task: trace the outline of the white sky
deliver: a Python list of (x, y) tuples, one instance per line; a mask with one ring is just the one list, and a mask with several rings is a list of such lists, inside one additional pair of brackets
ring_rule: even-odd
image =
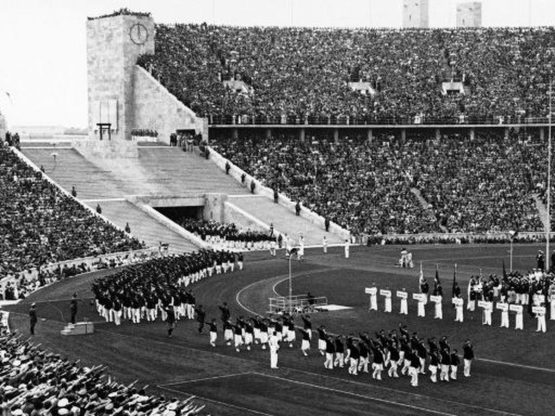
[[(7, 100), (5, 93), (0, 92), (0, 107), (7, 117), (10, 125), (58, 125), (84, 127), (87, 123), (86, 34), (86, 17), (107, 14), (122, 7), (137, 11), (151, 11), (156, 23), (199, 23), (204, 22), (235, 25), (319, 26), (328, 27), (401, 27), (402, 0), (0, 0), (0, 91), (9, 91), (12, 100)], [(482, 0), (483, 15), (482, 22), (484, 26), (555, 26), (555, 0)], [(435, 27), (454, 26), (456, 0), (430, 0), (430, 26)]]

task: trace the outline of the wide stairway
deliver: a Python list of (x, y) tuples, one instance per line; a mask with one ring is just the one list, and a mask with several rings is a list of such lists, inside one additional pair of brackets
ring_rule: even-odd
[(275, 229), (279, 232), (287, 234), (289, 238), (296, 242), (299, 237), (299, 233), (302, 233), (306, 246), (321, 245), (325, 235), (329, 244), (340, 244), (344, 242), (341, 237), (325, 231), (322, 227), (318, 226), (288, 210), (288, 209), (263, 196), (249, 195), (251, 196), (230, 196), (227, 201), (262, 221), (268, 225), (273, 224)]
[(163, 197), (167, 196), (194, 197), (208, 193), (221, 193), (229, 195), (229, 202), (235, 205), (268, 225), (273, 223), (276, 230), (288, 235), (296, 241), (301, 232), (304, 236), (306, 245), (321, 245), (323, 236), (327, 237), (329, 244), (339, 244), (343, 242), (341, 237), (326, 232), (322, 228), (295, 214), (265, 197), (251, 195), (248, 190), (209, 161), (199, 156), (198, 152), (184, 152), (179, 148), (164, 146), (139, 146), (139, 159), (114, 160), (108, 159), (87, 159), (76, 150), (66, 144), (60, 145), (34, 145), (26, 142), (21, 151), (38, 166), (42, 166), (48, 176), (69, 192), (74, 186), (81, 201), (93, 208), (100, 204), (104, 216), (117, 225), (123, 228), (128, 222), (134, 236), (151, 246), (162, 242), (170, 244), (170, 248), (188, 250), (194, 249), (194, 244), (157, 221), (126, 200), (129, 196), (142, 196)]
[[(173, 252), (188, 252), (196, 250), (196, 246), (191, 242), (154, 219), (134, 205), (126, 201), (106, 201), (100, 203), (102, 210), (102, 214), (108, 218), (121, 228), (125, 228), (127, 222), (130, 228), (131, 234), (141, 240), (149, 247), (153, 247), (158, 246), (160, 242), (169, 244), (169, 250)], [(88, 205), (95, 208), (97, 202), (87, 202)]]
[(69, 147), (23, 147), (22, 152), (38, 166), (43, 166), (47, 174), (65, 189), (70, 190), (74, 185), (81, 200), (119, 198), (132, 195), (178, 195), (182, 196), (203, 194), (208, 192), (234, 194), (246, 194), (247, 190), (218, 170), (211, 162), (204, 159), (197, 154), (166, 146), (139, 146), (139, 158), (115, 161), (108, 159), (96, 159), (89, 161), (76, 150)]

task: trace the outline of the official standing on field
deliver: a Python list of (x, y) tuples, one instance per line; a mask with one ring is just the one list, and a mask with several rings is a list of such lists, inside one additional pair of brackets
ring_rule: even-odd
[(471, 365), (474, 358), (474, 354), (473, 347), (470, 341), (470, 340), (467, 339), (464, 344), (463, 347), (464, 372), (464, 377), (470, 377), (471, 375)]
[(268, 345), (269, 343), (270, 355), (270, 368), (273, 369), (277, 369), (278, 367), (278, 355), (279, 345), (277, 337), (274, 332), (269, 338)]

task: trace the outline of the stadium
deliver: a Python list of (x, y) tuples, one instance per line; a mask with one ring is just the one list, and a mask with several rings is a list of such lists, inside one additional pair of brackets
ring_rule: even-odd
[(431, 0), (403, 0), (398, 11), (403, 28), (350, 28), (155, 22), (155, 13), (125, 8), (87, 16), (86, 25), (87, 128), (83, 135), (72, 131), (35, 134), (14, 129), (8, 106), (0, 103), (0, 405), (3, 415), (544, 415), (554, 414), (555, 276), (551, 206), (554, 26), (483, 27), (482, 2), (452, 3), (455, 27), (439, 28), (430, 26)]

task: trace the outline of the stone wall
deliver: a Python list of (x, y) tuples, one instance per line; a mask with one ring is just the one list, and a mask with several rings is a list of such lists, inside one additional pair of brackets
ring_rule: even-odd
[(134, 121), (133, 128), (140, 129), (149, 129), (157, 131), (159, 140), (169, 143), (169, 135), (179, 129), (193, 129), (198, 133), (202, 133), (204, 128), (202, 119), (198, 119), (193, 111), (188, 108), (174, 96), (147, 71), (143, 68), (136, 65), (134, 68), (134, 98), (133, 102), (134, 114)]
[[(229, 202), (224, 202), (224, 221), (221, 222), (230, 223), (235, 223), (239, 229), (245, 230), (249, 229), (253, 231), (269, 232), (270, 226), (262, 221), (246, 212), (233, 204)], [(275, 230), (276, 232), (279, 230)]]
[[(96, 124), (99, 120), (97, 115), (99, 103), (104, 103), (108, 108), (110, 102), (116, 102), (116, 107), (110, 121), (113, 125), (112, 138), (130, 140), (134, 117), (133, 104), (133, 79), (134, 69), (138, 56), (147, 53), (154, 53), (155, 24), (151, 16), (125, 15), (111, 16), (87, 21), (87, 54), (89, 138), (93, 139), (98, 137)], [(134, 32), (138, 26), (142, 29), (141, 35), (137, 36)]]

